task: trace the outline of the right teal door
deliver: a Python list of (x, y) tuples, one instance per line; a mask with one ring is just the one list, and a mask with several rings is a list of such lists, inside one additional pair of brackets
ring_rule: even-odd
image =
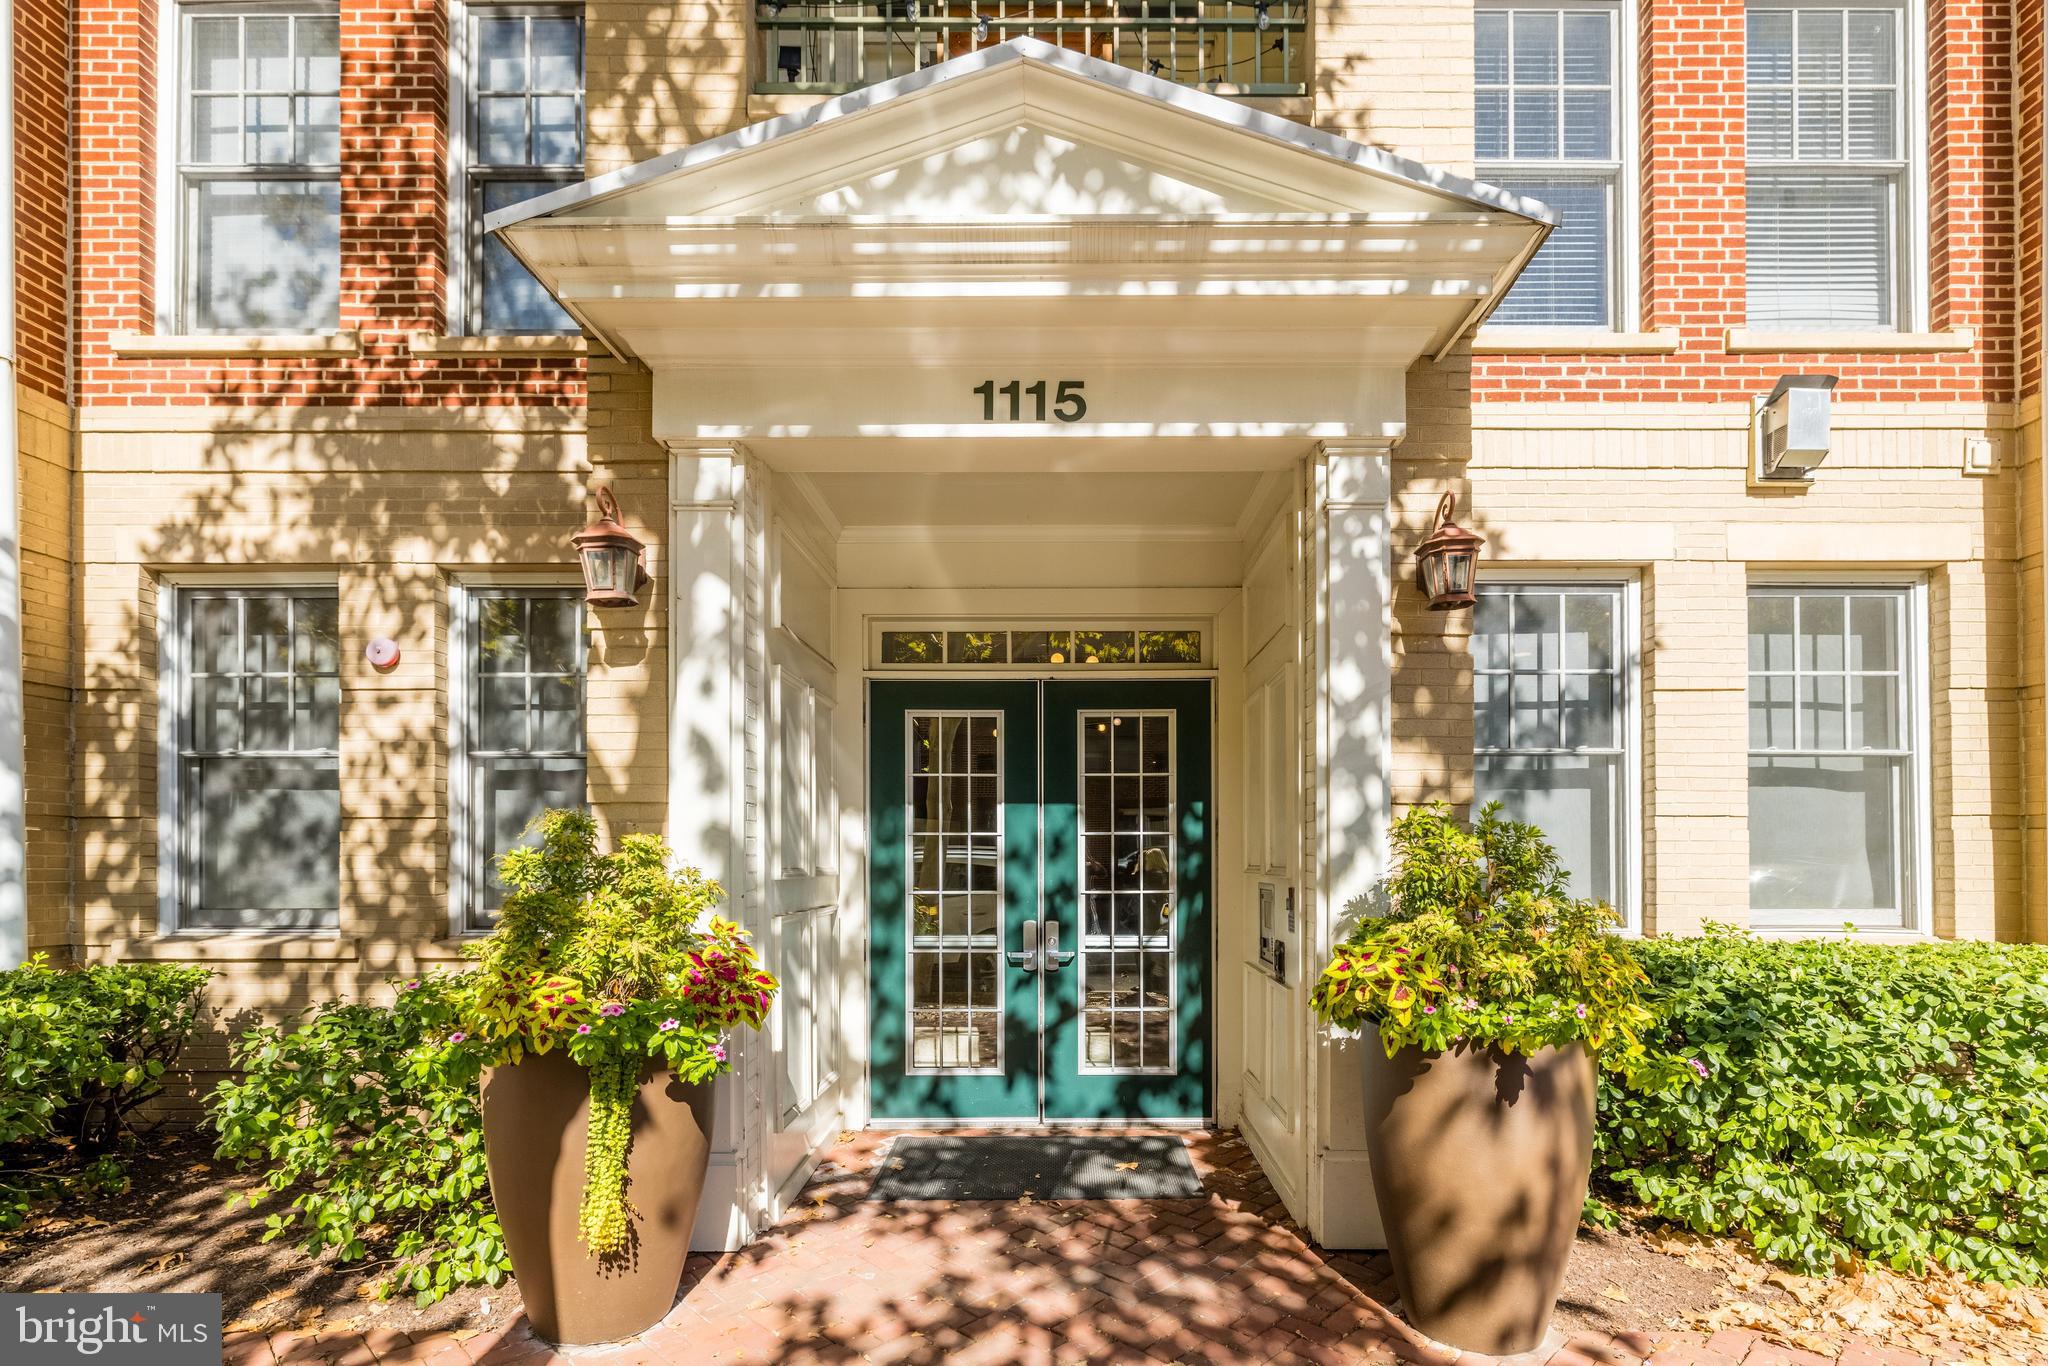
[(1044, 685), (1044, 905), (1044, 1117), (1048, 1120), (1196, 1120), (1212, 1115), (1210, 935), (1212, 833), (1210, 684), (1196, 680), (1087, 680)]

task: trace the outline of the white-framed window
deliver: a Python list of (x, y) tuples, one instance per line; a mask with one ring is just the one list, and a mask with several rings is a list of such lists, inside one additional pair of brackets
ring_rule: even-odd
[(1633, 313), (1634, 260), (1631, 67), (1632, 23), (1627, 0), (1553, 0), (1544, 4), (1510, 3), (1483, 3), (1475, 14), (1474, 82), (1477, 173), (1481, 180), (1542, 201), (1558, 211), (1562, 221), (1488, 321), (1495, 324), (1607, 329), (1628, 327)]
[(575, 323), (500, 242), (483, 235), (485, 215), (583, 179), (585, 133), (584, 18), (581, 4), (506, 4), (469, 0), (456, 6), (451, 128), (460, 130), (452, 158), (450, 312), (463, 333), (485, 335), (575, 332)]
[(337, 6), (333, 3), (224, 3), (192, 0), (172, 6), (174, 79), (165, 83), (174, 96), (166, 112), (173, 131), (164, 245), (174, 266), (165, 277), (172, 330), (195, 333), (320, 333), (339, 327), (340, 271), (340, 62)]
[(451, 832), (454, 850), (454, 929), (458, 934), (488, 931), (503, 897), (495, 863), (504, 852), (527, 841), (531, 822), (546, 809), (587, 804), (586, 692), (587, 652), (582, 588), (550, 585), (459, 585), (452, 596), (453, 657), (461, 666), (451, 670), (451, 750), (456, 759), (451, 776)]
[(1918, 928), (1925, 848), (1924, 597), (1920, 585), (1882, 582), (1829, 584), (1753, 583), (1748, 593), (1748, 663), (1750, 906), (1753, 923), (1765, 927), (1839, 929), (1846, 923), (1875, 928)]
[(163, 771), (159, 844), (164, 930), (330, 930), (338, 925), (340, 851), (339, 729), (340, 682), (336, 595), (333, 588), (293, 584), (243, 587), (166, 587), (160, 606)]
[(1475, 806), (1498, 800), (1506, 816), (1540, 826), (1561, 855), (1573, 894), (1609, 903), (1633, 926), (1639, 924), (1636, 593), (1633, 581), (1558, 580), (1482, 583), (1473, 620)]
[(1912, 0), (1876, 0), (1847, 6), (1786, 0), (1751, 0), (1746, 11), (1746, 197), (1747, 321), (1751, 327), (1892, 330), (1910, 327), (1917, 309), (1913, 273), (1921, 220), (1916, 46), (1911, 37)]

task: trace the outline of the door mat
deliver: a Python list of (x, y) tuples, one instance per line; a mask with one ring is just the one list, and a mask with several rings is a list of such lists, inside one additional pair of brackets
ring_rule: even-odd
[(903, 1135), (892, 1140), (867, 1194), (870, 1201), (945, 1200), (1014, 1200), (1027, 1196), (1039, 1200), (1197, 1199), (1205, 1190), (1181, 1139), (1171, 1136), (1002, 1135), (976, 1136)]

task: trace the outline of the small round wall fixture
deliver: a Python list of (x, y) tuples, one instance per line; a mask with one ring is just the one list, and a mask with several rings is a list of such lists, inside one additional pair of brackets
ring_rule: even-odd
[(644, 544), (624, 526), (616, 500), (609, 487), (600, 485), (594, 492), (600, 518), (570, 538), (579, 556), (586, 587), (586, 604), (599, 609), (636, 606), (639, 592), (649, 581), (644, 565)]
[(377, 637), (369, 641), (365, 647), (364, 654), (366, 660), (377, 671), (387, 671), (396, 666), (401, 656), (400, 648), (394, 640), (386, 637)]
[(1439, 502), (1433, 530), (1417, 549), (1417, 586), (1427, 597), (1430, 611), (1449, 611), (1470, 608), (1475, 604), (1476, 565), (1485, 540), (1459, 526), (1450, 519), (1456, 505), (1456, 494), (1447, 491)]

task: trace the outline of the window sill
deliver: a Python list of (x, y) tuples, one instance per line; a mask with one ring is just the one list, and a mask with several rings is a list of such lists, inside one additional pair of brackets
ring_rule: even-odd
[(358, 940), (332, 932), (308, 931), (263, 932), (194, 931), (151, 935), (112, 941), (100, 951), (111, 961), (212, 961), (221, 962), (292, 961), (354, 961), (358, 956)]
[(1861, 943), (1892, 944), (1943, 943), (1927, 931), (1897, 927), (1861, 927), (1851, 931), (1838, 924), (1832, 926), (1764, 923), (1750, 925), (1750, 932), (1757, 938), (1776, 940), (1820, 940)]
[(519, 335), (458, 336), (416, 332), (410, 337), (410, 349), (413, 355), (431, 357), (467, 356), (579, 356), (589, 353), (588, 339), (581, 335), (559, 335), (553, 334)]
[(1474, 354), (1671, 354), (1680, 348), (1680, 336), (1676, 331), (1622, 332), (1593, 329), (1484, 326), (1476, 332), (1472, 345)]
[(1963, 327), (1944, 332), (1917, 333), (1895, 332), (1772, 332), (1729, 328), (1725, 348), (1731, 353), (1818, 353), (1927, 354), (1971, 351), (1977, 342), (1974, 328)]
[(420, 950), (416, 956), (419, 963), (435, 965), (467, 964), (475, 961), (465, 950), (467, 946), (483, 943), (488, 937), (488, 931), (478, 931), (439, 938)]
[(361, 354), (360, 333), (350, 330), (326, 334), (288, 335), (262, 334), (165, 334), (115, 333), (110, 347), (118, 358), (256, 358), (279, 357), (354, 357)]

